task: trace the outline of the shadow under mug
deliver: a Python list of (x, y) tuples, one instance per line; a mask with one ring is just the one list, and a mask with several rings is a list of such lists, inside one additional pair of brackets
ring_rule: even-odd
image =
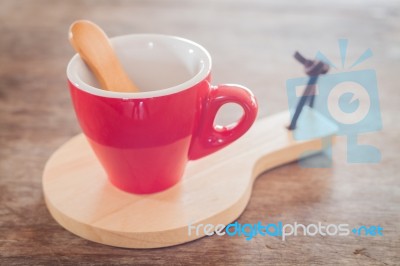
[[(67, 68), (68, 81), (73, 104), (79, 123), (87, 139), (113, 185), (127, 192), (141, 194), (159, 192), (176, 184), (182, 176), (188, 160), (195, 160), (221, 149), (243, 135), (251, 126), (257, 116), (257, 102), (250, 90), (238, 85), (226, 85), (212, 86), (210, 82), (211, 60), (209, 53), (201, 46), (191, 41), (173, 36), (150, 34), (135, 34), (111, 38), (112, 44), (127, 73), (142, 91), (137, 93), (125, 93), (102, 90), (88, 68), (77, 54), (70, 61)], [(228, 126), (217, 126), (214, 121), (219, 108), (226, 103), (235, 103), (243, 108), (243, 116), (235, 123)]]

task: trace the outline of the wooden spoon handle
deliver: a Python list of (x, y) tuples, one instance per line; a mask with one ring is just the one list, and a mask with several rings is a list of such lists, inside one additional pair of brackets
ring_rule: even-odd
[(85, 20), (77, 20), (70, 26), (69, 35), (69, 40), (74, 48), (92, 71), (103, 89), (120, 92), (139, 92), (138, 88), (127, 75), (117, 57), (113, 49), (107, 36), (101, 28), (92, 22)]

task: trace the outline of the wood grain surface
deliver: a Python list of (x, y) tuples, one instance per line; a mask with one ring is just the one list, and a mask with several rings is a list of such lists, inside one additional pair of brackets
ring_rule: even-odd
[[(400, 146), (399, 106), (400, 32), (400, 4), (395, 1), (292, 1), (160, 1), (49, 1), (0, 0), (0, 265), (145, 265), (185, 265), (189, 264), (208, 265), (293, 265), (400, 265), (400, 179), (398, 157)], [(45, 205), (41, 187), (41, 177), (46, 159), (65, 141), (80, 132), (72, 108), (67, 90), (65, 70), (67, 62), (74, 53), (68, 42), (67, 33), (69, 26), (75, 19), (87, 18), (99, 24), (111, 36), (132, 33), (161, 33), (181, 36), (196, 41), (208, 49), (213, 58), (213, 75), (215, 83), (240, 83), (252, 89), (259, 101), (261, 117), (288, 109), (285, 85), (286, 79), (304, 76), (301, 66), (291, 57), (296, 48), (309, 58), (320, 50), (340, 66), (337, 38), (349, 38), (348, 60), (352, 62), (369, 47), (375, 55), (356, 69), (374, 69), (377, 73), (383, 125), (382, 131), (363, 134), (359, 141), (378, 147), (382, 153), (382, 161), (378, 164), (350, 164), (346, 162), (346, 139), (339, 136), (333, 152), (334, 163), (331, 168), (305, 168), (295, 163), (265, 173), (255, 182), (252, 196), (246, 210), (237, 220), (241, 223), (255, 223), (259, 221), (291, 223), (347, 223), (351, 225), (381, 225), (384, 229), (384, 237), (355, 236), (317, 237), (296, 236), (283, 241), (278, 238), (258, 236), (247, 242), (243, 237), (213, 236), (175, 247), (150, 250), (133, 250), (109, 247), (79, 238), (60, 227), (52, 218)], [(221, 121), (232, 121), (237, 115), (236, 110), (221, 115)], [(312, 157), (313, 162), (326, 160), (323, 156)]]

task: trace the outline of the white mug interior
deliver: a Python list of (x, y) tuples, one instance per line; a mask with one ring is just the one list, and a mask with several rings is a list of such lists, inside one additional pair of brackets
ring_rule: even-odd
[(78, 54), (71, 59), (67, 67), (67, 77), (76, 87), (89, 93), (100, 96), (114, 98), (145, 98), (161, 96), (175, 93), (190, 88), (202, 81), (209, 75), (211, 68), (211, 58), (207, 50), (198, 44), (189, 40), (173, 36), (154, 34), (132, 34), (111, 38), (111, 42), (114, 49), (126, 72), (139, 88), (140, 92), (136, 93), (118, 92), (109, 91), (101, 89), (97, 80)]

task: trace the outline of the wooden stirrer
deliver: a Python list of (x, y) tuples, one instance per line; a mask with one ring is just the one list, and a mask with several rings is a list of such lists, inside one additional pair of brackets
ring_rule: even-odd
[(139, 92), (138, 88), (128, 76), (124, 70), (115, 53), (107, 36), (99, 26), (88, 20), (78, 20), (71, 25), (69, 31), (69, 39), (71, 44), (92, 71), (103, 89), (118, 92)]

